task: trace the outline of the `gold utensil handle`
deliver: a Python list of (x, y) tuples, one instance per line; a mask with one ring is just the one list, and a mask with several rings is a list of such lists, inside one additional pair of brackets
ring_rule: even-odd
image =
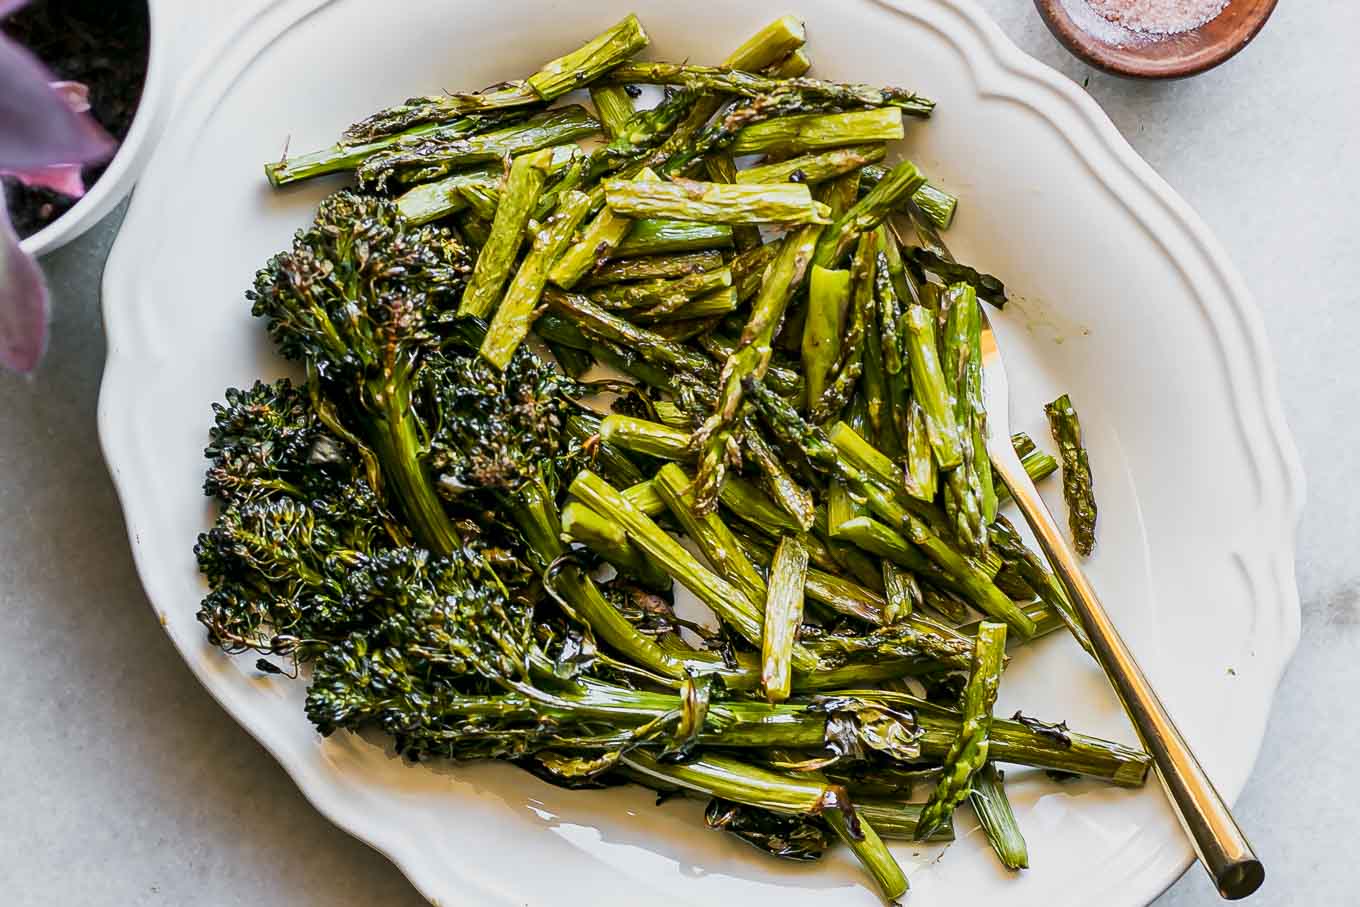
[(1082, 570), (1073, 551), (1005, 438), (989, 451), (994, 468), (1011, 493), (1068, 594), (1090, 638), (1095, 655), (1118, 694), (1148, 753), (1153, 757), (1160, 778), (1178, 816), (1200, 859), (1225, 899), (1236, 900), (1254, 893), (1264, 880), (1264, 870), (1228, 808), (1181, 735), (1115, 627)]

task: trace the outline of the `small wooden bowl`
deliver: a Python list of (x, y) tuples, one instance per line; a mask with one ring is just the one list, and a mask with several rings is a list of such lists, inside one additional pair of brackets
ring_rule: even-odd
[(1246, 46), (1259, 32), (1275, 8), (1277, 0), (1231, 0), (1219, 16), (1193, 30), (1169, 35), (1146, 35), (1130, 31), (1103, 19), (1082, 0), (1035, 0), (1036, 8), (1055, 37), (1072, 53), (1096, 68), (1118, 76), (1142, 79), (1175, 79), (1199, 74), (1224, 62)]

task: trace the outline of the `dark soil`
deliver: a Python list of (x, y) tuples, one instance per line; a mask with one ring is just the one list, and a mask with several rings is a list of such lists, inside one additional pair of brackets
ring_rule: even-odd
[[(119, 143), (126, 137), (140, 99), (148, 62), (149, 20), (146, 0), (35, 0), (3, 23), (3, 31), (42, 60), (58, 79), (82, 82), (90, 89), (91, 114)], [(73, 206), (77, 201), (45, 189), (28, 188), (12, 178), (3, 178), (4, 193), (12, 221), (21, 238), (37, 232)], [(107, 164), (84, 167), (83, 175), (87, 190), (99, 178)]]

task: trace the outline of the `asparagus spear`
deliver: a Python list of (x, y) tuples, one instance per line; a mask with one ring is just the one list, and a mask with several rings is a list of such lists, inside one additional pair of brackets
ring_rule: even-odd
[(898, 140), (903, 137), (902, 111), (896, 108), (879, 108), (838, 114), (810, 114), (781, 117), (751, 124), (740, 128), (728, 149), (734, 155), (777, 152), (783, 154), (796, 154), (837, 147)]
[[(608, 207), (599, 210), (593, 219), (582, 232), (581, 238), (566, 249), (550, 271), (549, 278), (554, 284), (564, 289), (572, 289), (597, 262), (609, 257), (610, 253), (629, 233), (633, 226), (633, 220)], [(639, 180), (654, 181), (659, 179), (653, 171), (645, 169), (639, 175)]]
[(807, 308), (802, 343), (802, 363), (809, 405), (822, 399), (834, 366), (840, 355), (840, 344), (844, 330), (844, 319), (850, 295), (850, 272), (846, 270), (830, 270), (814, 265), (811, 270)]
[(709, 223), (736, 224), (781, 223), (787, 224), (830, 223), (826, 210), (813, 201), (807, 187), (794, 184), (777, 184), (752, 186), (695, 181), (677, 178), (670, 183), (612, 179), (604, 182), (608, 207), (620, 215), (637, 218), (654, 217)]
[(587, 211), (590, 199), (582, 193), (572, 192), (564, 197), (558, 211), (535, 234), (531, 250), (525, 258), (494, 314), (481, 346), (481, 356), (499, 369), (504, 369), (527, 334), (534, 317), (534, 312), (546, 286), (549, 269), (568, 244)]
[(668, 591), (673, 583), (669, 576), (628, 542), (626, 534), (617, 524), (606, 521), (597, 513), (579, 502), (571, 502), (561, 511), (562, 534), (567, 538), (585, 545), (621, 572), (635, 578), (643, 585), (653, 590)]
[(795, 16), (787, 15), (773, 21), (752, 36), (728, 56), (723, 65), (727, 69), (758, 71), (782, 61), (791, 54), (798, 53), (806, 42), (806, 30), (802, 21)]
[(544, 295), (550, 306), (574, 319), (579, 330), (608, 341), (623, 344), (651, 364), (667, 369), (675, 369), (689, 373), (706, 382), (716, 380), (718, 374), (710, 359), (686, 346), (666, 339), (649, 330), (635, 325), (606, 311), (584, 296), (549, 289)]
[[(912, 195), (912, 200), (920, 211), (938, 229), (949, 229), (957, 209), (958, 200), (955, 196), (927, 182)], [(863, 168), (861, 172), (863, 185), (867, 188), (871, 188), (879, 183), (888, 173), (887, 168), (871, 163)]]
[(934, 103), (906, 90), (895, 88), (877, 88), (863, 84), (838, 83), (803, 77), (775, 78), (728, 68), (698, 66), (684, 63), (650, 62), (631, 62), (621, 64), (611, 72), (610, 78), (618, 82), (675, 85), (707, 92), (740, 95), (753, 98), (778, 92), (797, 92), (828, 101), (842, 107), (896, 107), (913, 116), (928, 116), (933, 109)]
[(483, 318), (489, 315), (499, 299), (522, 245), (529, 215), (546, 181), (553, 154), (551, 148), (518, 156), (511, 164), (487, 243), (482, 248), (463, 296), (459, 310), (459, 315)]
[(906, 314), (908, 350), (913, 390), (923, 413), (927, 436), (937, 464), (941, 470), (955, 469), (962, 463), (961, 439), (953, 404), (939, 359), (935, 330), (934, 314), (921, 305), (910, 305)]
[(888, 175), (847, 211), (822, 235), (813, 261), (825, 267), (835, 267), (848, 253), (859, 235), (874, 230), (903, 199), (908, 198), (926, 181), (911, 161), (904, 161), (895, 166)]
[(767, 597), (765, 603), (764, 634), (762, 646), (762, 684), (768, 702), (783, 702), (789, 697), (792, 679), (792, 651), (803, 617), (803, 601), (808, 562), (808, 549), (795, 535), (783, 537), (776, 549), (769, 576)]
[(1011, 870), (1025, 869), (1029, 867), (1027, 846), (1004, 788), (1004, 775), (989, 762), (974, 777), (969, 799), (989, 842), (1004, 866)]
[(834, 149), (816, 154), (806, 154), (775, 163), (769, 163), (739, 171), (736, 175), (736, 182), (751, 184), (793, 182), (812, 185), (824, 182), (857, 170), (870, 162), (882, 160), (886, 155), (886, 147), (882, 142)]
[(729, 579), (751, 602), (764, 606), (768, 593), (766, 581), (747, 557), (732, 532), (716, 513), (701, 514), (696, 510), (694, 497), (691, 491), (692, 479), (678, 466), (672, 463), (662, 467), (654, 478), (655, 490), (685, 533), (698, 547), (713, 568)]
[(690, 438), (689, 434), (655, 422), (612, 413), (600, 422), (599, 437), (621, 449), (665, 460), (687, 460), (691, 455), (688, 447)]
[(1083, 445), (1079, 419), (1068, 395), (1064, 394), (1044, 407), (1052, 434), (1059, 447), (1062, 463), (1064, 497), (1068, 506), (1070, 528), (1075, 546), (1079, 553), (1089, 556), (1094, 548), (1097, 510), (1088, 455)]
[(923, 812), (918, 833), (919, 838), (928, 835), (968, 796), (974, 775), (987, 763), (990, 743), (989, 736), (992, 719), (991, 711), (996, 699), (1004, 657), (1006, 625), (997, 623), (983, 623), (979, 629), (970, 676), (963, 697), (962, 720), (959, 735), (945, 757), (945, 771)]
[(700, 470), (696, 479), (697, 495), (701, 510), (711, 509), (722, 483), (717, 465), (722, 448), (726, 445), (729, 427), (735, 420), (746, 380), (763, 376), (769, 365), (774, 332), (788, 304), (803, 282), (811, 255), (821, 228), (816, 225), (808, 225), (785, 238), (778, 257), (771, 263), (735, 352), (726, 359), (720, 379), (721, 393), (718, 407), (694, 436), (694, 444), (702, 450)]
[(648, 39), (636, 17), (631, 15), (576, 50), (544, 65), (541, 70), (522, 82), (511, 82), (474, 94), (459, 93), (409, 99), (404, 104), (381, 111), (350, 127), (343, 138), (347, 142), (366, 142), (422, 124), (447, 119), (471, 112), (510, 108), (549, 102), (571, 91), (585, 86), (646, 46)]
[(764, 74), (777, 78), (796, 78), (804, 75), (812, 68), (812, 61), (804, 48), (799, 48), (788, 55), (778, 62), (764, 69)]
[[(741, 182), (734, 158), (726, 152), (718, 151), (709, 155), (706, 160), (706, 167), (709, 177), (714, 183), (731, 184)], [(751, 224), (733, 226), (734, 244), (738, 252), (746, 252), (761, 246), (762, 240), (758, 226)]]
[(992, 532), (998, 551), (1011, 563), (1044, 603), (1050, 607), (1086, 651), (1094, 657), (1094, 651), (1079, 617), (1059, 582), (1048, 570), (1040, 558), (1026, 547), (1011, 523), (1004, 517), (999, 516), (993, 524)]
[(468, 185), (494, 189), (500, 179), (501, 171), (499, 167), (486, 167), (458, 173), (439, 181), (415, 186), (399, 197), (396, 202), (401, 215), (414, 224), (425, 224), (462, 210), (469, 204), (463, 191)]
[(360, 186), (382, 190), (390, 180), (405, 183), (426, 182), (444, 177), (454, 171), (516, 155), (567, 143), (594, 135), (599, 129), (597, 121), (581, 106), (574, 105), (542, 112), (520, 123), (483, 134), (445, 139), (436, 133), (416, 141), (398, 144), (369, 156), (355, 171)]
[(653, 256), (729, 247), (733, 244), (732, 227), (722, 224), (706, 224), (658, 219), (644, 219), (635, 222), (627, 235), (614, 251), (614, 258), (632, 258), (646, 256)]
[[(961, 461), (957, 467), (946, 472), (945, 506), (957, 538), (968, 552), (978, 553), (986, 550), (986, 531), (985, 500), (990, 489), (990, 469), (987, 473), (987, 488), (983, 487), (978, 461), (987, 459), (984, 452), (980, 457), (974, 445), (974, 417), (982, 408), (980, 370), (975, 396), (968, 370), (974, 354), (972, 340), (979, 332), (974, 327), (979, 318), (975, 293), (968, 284), (955, 284), (942, 293), (942, 305), (947, 317), (941, 344), (943, 373), (946, 387), (949, 392), (959, 433)], [(990, 510), (995, 513), (995, 495), (990, 494)]]
[(278, 161), (266, 163), (263, 169), (272, 187), (278, 188), (297, 182), (326, 174), (352, 171), (374, 154), (423, 139), (451, 139), (470, 136), (497, 127), (503, 127), (527, 117), (528, 111), (505, 111), (463, 117), (449, 122), (429, 123), (413, 127), (400, 133), (356, 144), (342, 142), (314, 152), (290, 157), (286, 155)]
[(923, 600), (923, 593), (913, 574), (885, 558), (882, 562), (882, 568), (884, 584), (884, 599), (883, 622), (889, 624), (894, 624), (912, 615)]
[[(621, 524), (635, 546), (664, 567), (675, 579), (691, 591), (721, 619), (751, 643), (759, 645), (763, 636), (763, 619), (757, 605), (732, 583), (709, 570), (658, 527), (651, 519), (628, 503), (627, 499), (597, 476), (587, 470), (581, 472), (571, 484), (570, 493), (604, 516)], [(801, 645), (795, 645), (794, 664), (799, 670), (810, 671), (817, 667), (817, 659)]]
[(639, 280), (680, 278), (724, 267), (722, 254), (712, 249), (697, 252), (618, 260), (599, 265), (577, 285), (582, 289), (590, 289), (611, 284)]
[(589, 89), (591, 100), (607, 138), (612, 140), (620, 135), (635, 114), (631, 96), (624, 85), (615, 83), (604, 82), (591, 85)]
[(715, 291), (731, 287), (733, 280), (730, 269), (724, 268), (705, 271), (674, 279), (659, 279), (610, 285), (587, 292), (591, 299), (612, 310), (625, 309), (646, 309), (653, 318), (672, 313), (690, 302)]
[(634, 320), (645, 323), (656, 321), (671, 324), (679, 322), (689, 323), (699, 319), (701, 326), (695, 333), (708, 333), (714, 326), (710, 320), (735, 311), (739, 306), (736, 287), (725, 286), (683, 302), (673, 309), (660, 305), (633, 315)]
[[(798, 529), (805, 532), (813, 527), (815, 516), (815, 504), (809, 492), (800, 486), (785, 466), (781, 458), (768, 443), (752, 420), (747, 418), (747, 427), (742, 436), (743, 448), (760, 471), (761, 485), (795, 523)], [(727, 500), (720, 489), (720, 499)]]

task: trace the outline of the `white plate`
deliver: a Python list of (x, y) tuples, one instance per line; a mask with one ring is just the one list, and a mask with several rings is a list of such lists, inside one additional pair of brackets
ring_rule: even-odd
[[(653, 57), (715, 61), (757, 27), (790, 10), (806, 17), (819, 76), (909, 86), (939, 100), (934, 120), (910, 126), (905, 152), (964, 201), (950, 240), (960, 257), (1004, 278), (1016, 298), (1000, 320), (1012, 378), (1017, 427), (1045, 437), (1040, 405), (1061, 390), (1071, 390), (1087, 426), (1101, 507), (1101, 545), (1089, 568), (1108, 605), (1222, 792), (1235, 798), (1256, 757), (1275, 686), (1299, 636), (1292, 543), (1303, 490), (1300, 470), (1281, 414), (1261, 325), (1242, 283), (1202, 224), (1130, 149), (1095, 105), (1072, 84), (1019, 52), (964, 0), (744, 0), (459, 3), (437, 0), (382, 4), (299, 0), (269, 5), (203, 60), (135, 198), (105, 273), (109, 352), (99, 424), (143, 581), (172, 639), (212, 695), (274, 754), (322, 813), (393, 858), (426, 896), (447, 905), (813, 904), (832, 890), (841, 905), (877, 903), (844, 856), (810, 868), (778, 863), (700, 825), (697, 804), (654, 806), (645, 791), (565, 792), (505, 766), (407, 767), (378, 745), (344, 734), (322, 741), (302, 716), (302, 684), (257, 675), (248, 659), (228, 659), (208, 647), (193, 615), (203, 590), (190, 549), (210, 515), (200, 489), (209, 406), (225, 389), (282, 370), (241, 296), (256, 268), (283, 246), (334, 182), (271, 192), (259, 168), (282, 151), (327, 145), (347, 122), (413, 94), (479, 86), (524, 73), (635, 9), (653, 37)], [(1186, 867), (1191, 855), (1155, 785), (1131, 793), (1082, 782), (1060, 787), (1017, 771), (1013, 791), (1035, 868), (1009, 878), (966, 822), (950, 848), (897, 847), (912, 880), (911, 902), (924, 905), (1002, 897), (1008, 905), (1146, 905)], [(1103, 679), (1066, 638), (1054, 637), (1016, 658), (997, 708), (1059, 719), (1096, 735), (1134, 739)]]

